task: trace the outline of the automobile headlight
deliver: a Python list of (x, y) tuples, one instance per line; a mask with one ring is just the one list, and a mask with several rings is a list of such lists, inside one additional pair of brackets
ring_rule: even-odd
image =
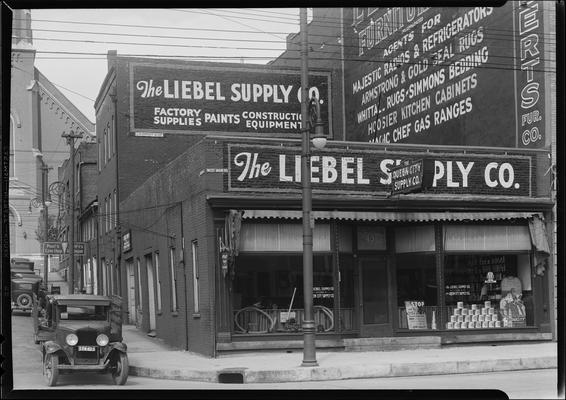
[(108, 344), (109, 340), (108, 336), (104, 334), (99, 334), (96, 339), (96, 343), (100, 346), (105, 346)]
[(66, 336), (66, 343), (70, 346), (74, 346), (78, 343), (78, 339), (77, 335), (71, 333)]

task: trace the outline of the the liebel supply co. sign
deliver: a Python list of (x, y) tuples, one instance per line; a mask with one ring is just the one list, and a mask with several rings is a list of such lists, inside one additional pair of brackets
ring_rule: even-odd
[[(424, 174), (430, 181), (426, 186), (425, 190), (433, 193), (511, 196), (531, 196), (535, 190), (533, 174), (535, 158), (527, 155), (515, 155), (427, 154), (424, 164), (429, 166), (429, 172)], [(392, 180), (391, 171), (405, 160), (415, 158), (415, 153), (357, 150), (325, 149), (321, 151), (313, 151), (311, 155), (311, 182), (314, 191), (321, 191), (368, 194), (375, 193), (390, 193)], [(227, 144), (226, 157), (228, 176), (226, 189), (230, 191), (301, 192), (301, 148), (261, 145)]]
[[(198, 133), (212, 132), (233, 133), (245, 133), (261, 135), (299, 136), (301, 131), (301, 79), (299, 71), (260, 68), (256, 69), (240, 67), (203, 66), (131, 63), (130, 68), (130, 130), (137, 133), (151, 132)], [(309, 76), (309, 98), (316, 96), (321, 101), (321, 116), (324, 121), (331, 120), (329, 101), (330, 95), (330, 73), (310, 71)]]

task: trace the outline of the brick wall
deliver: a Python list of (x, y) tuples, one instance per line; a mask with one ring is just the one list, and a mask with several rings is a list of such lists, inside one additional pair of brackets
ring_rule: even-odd
[[(214, 333), (215, 319), (214, 304), (216, 260), (216, 242), (212, 220), (213, 213), (206, 201), (206, 193), (222, 190), (222, 176), (200, 172), (209, 168), (220, 168), (222, 163), (220, 144), (210, 142), (199, 142), (148, 179), (121, 203), (121, 219), (123, 231), (131, 229), (133, 250), (123, 255), (125, 259), (140, 257), (142, 264), (142, 286), (147, 287), (147, 277), (145, 273), (144, 254), (159, 252), (162, 301), (162, 313), (157, 316), (157, 335), (178, 348), (185, 348), (185, 322), (187, 326), (189, 350), (212, 356), (214, 352)], [(171, 279), (168, 261), (169, 249), (172, 244), (176, 250), (176, 263), (178, 299), (179, 310), (176, 314), (170, 308)], [(194, 308), (193, 287), (192, 253), (191, 244), (193, 240), (198, 240), (199, 282), (200, 311), (196, 313)], [(182, 236), (185, 242), (184, 257), (184, 271), (179, 259), (182, 246)], [(144, 315), (148, 315), (147, 293), (143, 305)], [(144, 318), (143, 329), (149, 330), (148, 319)]]

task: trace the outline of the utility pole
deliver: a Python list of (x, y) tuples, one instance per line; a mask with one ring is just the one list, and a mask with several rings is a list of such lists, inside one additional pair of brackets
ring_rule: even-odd
[(75, 256), (74, 247), (75, 237), (74, 239), (75, 231), (75, 143), (75, 139), (82, 138), (82, 135), (76, 134), (71, 130), (68, 134), (64, 133), (61, 136), (67, 139), (67, 143), (70, 147), (70, 166), (71, 170), (70, 185), (70, 211), (71, 215), (70, 234), (69, 240), (70, 262), (68, 280), (69, 290), (69, 294), (74, 294), (74, 284)]
[[(44, 243), (49, 241), (48, 235), (49, 231), (49, 227), (48, 206), (51, 205), (51, 200), (49, 192), (48, 183), (48, 172), (50, 168), (47, 165), (41, 156), (41, 160), (42, 166), (41, 165), (42, 175), (42, 199), (44, 215), (44, 235), (43, 239)], [(44, 283), (46, 288), (48, 288), (48, 274), (49, 270), (48, 266), (49, 262), (49, 255), (45, 253), (44, 256)]]

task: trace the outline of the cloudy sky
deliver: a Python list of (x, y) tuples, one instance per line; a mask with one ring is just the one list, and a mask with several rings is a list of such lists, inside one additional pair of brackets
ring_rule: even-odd
[(34, 48), (37, 50), (36, 67), (70, 99), (91, 121), (95, 123), (94, 102), (107, 71), (106, 52), (116, 49), (119, 55), (158, 56), (224, 62), (265, 63), (281, 54), (286, 47), (286, 34), (299, 31), (299, 14), (296, 8), (265, 9), (248, 8), (242, 9), (31, 9)]

